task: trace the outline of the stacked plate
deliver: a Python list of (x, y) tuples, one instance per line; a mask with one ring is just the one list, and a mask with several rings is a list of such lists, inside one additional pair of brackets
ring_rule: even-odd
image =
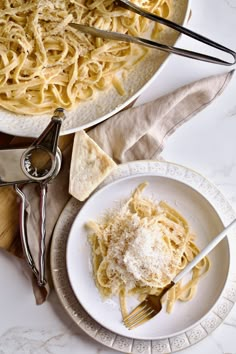
[(164, 200), (177, 209), (187, 220), (197, 236), (196, 244), (201, 249), (228, 224), (235, 218), (233, 209), (217, 188), (202, 176), (197, 173), (182, 166), (166, 162), (144, 161), (138, 161), (120, 165), (104, 182), (82, 207), (80, 203), (72, 198), (67, 205), (61, 215), (55, 229), (51, 249), (51, 263), (53, 280), (58, 295), (66, 311), (77, 324), (81, 328), (89, 335), (99, 342), (111, 348), (128, 353), (165, 353), (177, 351), (187, 347), (206, 337), (210, 333), (221, 323), (230, 311), (236, 301), (236, 282), (232, 277), (236, 261), (231, 258), (231, 249), (236, 247), (235, 237), (230, 233), (209, 255), (211, 266), (209, 271), (203, 279), (199, 282), (196, 296), (191, 301), (182, 303), (177, 302), (172, 313), (168, 314), (164, 311), (142, 326), (130, 331), (122, 324), (119, 302), (115, 297), (107, 301), (102, 300), (94, 282), (91, 264), (91, 252), (86, 230), (84, 226), (90, 219), (97, 220), (105, 211), (114, 207), (118, 201), (129, 197), (131, 193), (139, 183), (147, 181), (148, 185), (144, 195), (151, 196), (155, 195), (158, 200)]

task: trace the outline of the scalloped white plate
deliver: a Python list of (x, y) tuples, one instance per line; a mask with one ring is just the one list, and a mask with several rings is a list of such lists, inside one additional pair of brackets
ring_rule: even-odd
[[(125, 108), (139, 96), (157, 76), (164, 67), (164, 65), (168, 59), (168, 55), (156, 50), (152, 50), (148, 56), (142, 61), (129, 73), (124, 81), (124, 85), (126, 92), (123, 96), (119, 95), (114, 88), (104, 91), (100, 91), (93, 100), (82, 103), (73, 111), (66, 113), (66, 119), (63, 123), (61, 130), (61, 135), (72, 133), (82, 129), (88, 128), (101, 122)], [(32, 116), (18, 115), (0, 108), (0, 131), (11, 135), (30, 137), (37, 137), (45, 128), (49, 122), (51, 117), (50, 115), (38, 115)], [(189, 0), (173, 0), (174, 7), (172, 20), (180, 24), (185, 24), (189, 15)], [(171, 29), (167, 28), (162, 32), (159, 42), (170, 45), (174, 45), (181, 34)]]
[[(170, 204), (177, 203), (176, 208), (184, 214), (199, 237), (197, 243), (202, 247), (235, 217), (234, 212), (231, 207), (216, 187), (199, 174), (182, 166), (164, 162), (144, 161), (139, 161), (121, 165), (102, 185), (107, 186), (92, 196), (75, 219), (81, 206), (76, 200), (71, 199), (62, 214), (55, 229), (51, 250), (52, 275), (56, 290), (61, 301), (66, 310), (76, 323), (90, 335), (97, 340), (112, 348), (127, 352), (137, 352), (136, 347), (141, 345), (147, 347), (151, 351), (156, 348), (154, 352), (169, 352), (182, 349), (198, 341), (203, 338), (221, 323), (232, 307), (236, 299), (236, 283), (231, 279), (236, 260), (231, 260), (229, 265), (230, 250), (235, 241), (231, 235), (220, 244), (211, 254), (212, 267), (206, 278), (201, 280), (196, 297), (192, 302), (177, 305), (173, 313), (169, 315), (163, 312), (148, 323), (130, 332), (121, 325), (119, 308), (109, 303), (103, 304), (95, 287), (89, 270), (87, 258), (89, 249), (89, 244), (83, 243), (83, 253), (78, 253), (81, 245), (78, 235), (81, 237), (85, 236), (78, 227), (81, 221), (98, 215), (97, 208), (89, 208), (91, 200), (96, 204), (96, 197), (102, 203), (99, 208), (110, 206), (109, 198), (110, 192), (114, 192), (113, 200), (130, 194), (130, 190), (141, 181), (148, 179), (150, 183), (150, 192), (158, 193), (158, 197), (166, 199)], [(70, 276), (70, 281), (67, 276), (65, 249), (71, 225), (75, 218), (68, 246), (68, 264)], [(85, 311), (76, 298), (79, 298), (85, 309)], [(69, 281), (73, 284), (74, 294)], [(93, 213), (88, 215), (86, 211)]]

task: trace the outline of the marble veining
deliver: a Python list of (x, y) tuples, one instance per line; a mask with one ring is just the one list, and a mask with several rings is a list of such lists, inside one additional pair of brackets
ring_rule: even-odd
[(236, 9), (236, 0), (225, 0), (226, 4), (232, 9)]
[(0, 354), (31, 353), (49, 353), (53, 353), (61, 348), (65, 347), (69, 342), (71, 337), (71, 333), (65, 333), (48, 328), (40, 329), (33, 329), (21, 327), (14, 327), (9, 329), (4, 333), (0, 337)]
[(231, 326), (236, 328), (236, 318), (229, 318), (231, 319), (227, 319), (224, 321), (224, 325)]

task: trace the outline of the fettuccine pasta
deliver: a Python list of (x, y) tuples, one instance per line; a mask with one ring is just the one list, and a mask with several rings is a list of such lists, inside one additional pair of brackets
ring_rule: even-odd
[[(142, 183), (136, 189), (129, 200), (119, 209), (107, 214), (99, 221), (90, 221), (87, 225), (90, 231), (89, 238), (92, 249), (94, 277), (98, 289), (103, 297), (110, 297), (117, 294), (120, 298), (121, 310), (123, 317), (127, 316), (126, 297), (136, 295), (141, 302), (148, 295), (158, 295), (174, 278), (199, 252), (195, 242), (195, 236), (190, 232), (188, 223), (178, 212), (163, 201), (158, 203), (142, 196), (142, 192), (148, 183)], [(209, 270), (209, 260), (206, 256), (192, 270), (191, 279), (184, 283), (179, 282), (168, 292), (165, 300), (167, 312), (171, 312), (176, 301), (189, 301), (194, 297), (200, 277)]]
[[(149, 28), (149, 21), (142, 17), (116, 5), (114, 0), (2, 0), (0, 4), (0, 106), (10, 111), (22, 114), (39, 114), (51, 113), (59, 106), (69, 110), (73, 109), (82, 101), (92, 99), (97, 92), (114, 86), (121, 95), (126, 91), (122, 85), (122, 77), (118, 79), (117, 73), (122, 73), (123, 75), (145, 56), (148, 51), (146, 48), (132, 44), (102, 39), (83, 34), (67, 25), (71, 22), (84, 24), (102, 29), (120, 32), (136, 36), (146, 32)], [(134, 0), (133, 2), (149, 11), (165, 17), (170, 15), (172, 0)], [(163, 27), (157, 23), (153, 28), (152, 35), (156, 38)]]

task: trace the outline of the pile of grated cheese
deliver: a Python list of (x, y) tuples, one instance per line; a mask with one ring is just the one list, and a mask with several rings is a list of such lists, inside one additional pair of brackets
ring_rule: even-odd
[(110, 220), (106, 223), (106, 227), (102, 231), (103, 236), (107, 241), (107, 253), (106, 257), (107, 265), (107, 275), (112, 279), (113, 295), (117, 292), (119, 287), (118, 280), (125, 284), (126, 288), (130, 289), (136, 286), (147, 287), (164, 287), (175, 276), (179, 260), (174, 255), (172, 249), (164, 239), (164, 231), (160, 224), (156, 223), (151, 223), (150, 219), (141, 217), (136, 213), (132, 213), (126, 204), (119, 212), (110, 216)]

